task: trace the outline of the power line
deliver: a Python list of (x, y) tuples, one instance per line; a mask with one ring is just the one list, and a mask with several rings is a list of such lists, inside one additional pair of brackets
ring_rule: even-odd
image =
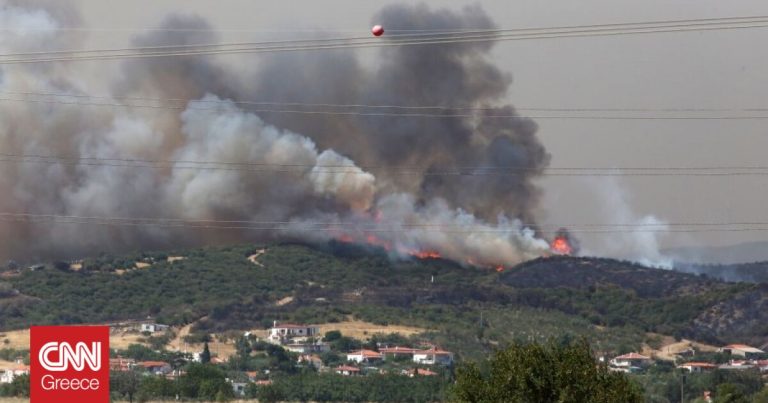
[(65, 157), (0, 153), (0, 163), (23, 163), (52, 165), (117, 167), (151, 169), (168, 169), (230, 171), (253, 173), (324, 173), (354, 175), (369, 175), (366, 171), (383, 170), (392, 175), (445, 176), (506, 176), (535, 174), (546, 176), (580, 177), (621, 176), (702, 176), (706, 177), (759, 176), (768, 176), (768, 166), (676, 167), (563, 167), (532, 168), (490, 166), (458, 167), (443, 168), (439, 171), (429, 171), (427, 166), (405, 166), (401, 167), (383, 166), (365, 166), (290, 164), (247, 162), (172, 160), (159, 160), (116, 158), (82, 157)]
[[(235, 46), (230, 49), (202, 49), (161, 52), (119, 53), (96, 55), (76, 55), (65, 57), (33, 58), (17, 58), (12, 54), (6, 54), (0, 64), (13, 64), (47, 62), (89, 60), (110, 60), (132, 58), (254, 53), (373, 47), (384, 47), (498, 41), (540, 39), (592, 36), (606, 36), (671, 32), (744, 29), (768, 27), (768, 17), (741, 17), (703, 20), (680, 20), (680, 22), (611, 24), (558, 28), (534, 29), (522, 29), (513, 34), (502, 31), (496, 31), (431, 38), (396, 38), (388, 40), (351, 38), (343, 41), (324, 44), (305, 41), (295, 44), (279, 45), (273, 46), (265, 42), (256, 42), (246, 47)], [(226, 43), (210, 46), (227, 47)]]
[[(254, 221), (192, 220), (174, 219), (93, 217), (0, 212), (0, 221), (39, 223), (78, 224), (139, 227), (144, 226), (179, 228), (274, 231), (306, 231), (338, 233), (340, 228), (355, 233), (399, 233), (406, 229), (414, 229), (424, 232), (435, 232), (461, 234), (492, 233), (505, 234), (517, 231), (517, 229), (497, 228), (469, 229), (461, 225), (429, 224), (407, 224), (388, 227), (385, 223), (374, 226), (353, 226), (348, 223), (330, 223), (316, 224), (287, 221)], [(646, 224), (613, 224), (614, 228), (594, 228), (600, 224), (587, 228), (568, 229), (570, 233), (614, 234), (619, 233), (689, 233), (712, 232), (743, 232), (768, 231), (768, 222), (746, 222), (744, 223), (698, 223), (660, 224), (655, 228)], [(680, 226), (716, 226), (716, 228), (677, 228)], [(564, 226), (551, 226), (558, 229)], [(732, 228), (735, 226), (743, 226), (740, 228)]]
[[(17, 95), (45, 97), (45, 96), (66, 98), (115, 100), (120, 101), (143, 101), (159, 103), (193, 103), (218, 105), (227, 104), (261, 106), (304, 107), (319, 108), (364, 109), (427, 110), (468, 111), (488, 111), (499, 110), (497, 106), (480, 107), (456, 105), (407, 105), (381, 104), (342, 104), (320, 103), (286, 102), (246, 100), (212, 99), (166, 98), (95, 95), (36, 91), (0, 91), (0, 95)], [(523, 111), (585, 112), (768, 112), (768, 107), (732, 108), (685, 108), (681, 107), (665, 108), (628, 108), (606, 107), (519, 107), (515, 106), (514, 110)], [(130, 103), (124, 106), (135, 106)], [(123, 104), (115, 104), (119, 106)]]
[[(731, 17), (716, 17), (696, 19), (685, 19), (661, 20), (646, 22), (633, 22), (555, 27), (529, 27), (510, 29), (496, 28), (474, 27), (441, 28), (419, 29), (393, 28), (387, 25), (387, 32), (446, 32), (450, 33), (472, 31), (509, 31), (532, 30), (583, 27), (608, 26), (627, 26), (651, 24), (670, 24), (696, 21), (700, 22), (717, 21), (740, 21), (764, 18), (767, 16), (733, 16)], [(249, 32), (257, 33), (261, 32), (278, 33), (313, 32), (351, 33), (360, 32), (368, 28), (360, 29), (330, 30), (321, 28), (307, 29), (251, 29), (187, 28), (146, 27), (130, 28), (117, 28), (113, 27), (105, 28), (73, 27), (56, 27), (56, 31), (88, 31), (107, 32), (114, 31), (118, 32), (129, 31), (191, 32)], [(25, 27), (24, 31), (49, 31), (50, 29), (44, 28), (38, 29)], [(9, 27), (0, 27), (0, 31), (14, 31), (18, 29)]]
[[(466, 38), (470, 35), (491, 35), (531, 33), (539, 34), (545, 32), (582, 32), (583, 29), (614, 30), (630, 28), (641, 29), (667, 27), (685, 27), (732, 24), (748, 24), (768, 22), (768, 16), (742, 16), (740, 17), (721, 17), (701, 19), (667, 20), (644, 22), (635, 22), (600, 24), (576, 25), (553, 27), (533, 27), (508, 29), (494, 28), (427, 29), (400, 30), (388, 28), (388, 34), (386, 38), (407, 39), (429, 37), (433, 39), (437, 38), (460, 39)], [(333, 41), (377, 41), (381, 40), (367, 36), (319, 38), (315, 37), (295, 39), (225, 43), (210, 43), (148, 46), (124, 48), (83, 49), (56, 50), (33, 52), (0, 54), (1, 57), (32, 55), (83, 53), (97, 53), (126, 51), (139, 52), (162, 49), (187, 49), (194, 48), (227, 47), (284, 44), (300, 44), (323, 43)], [(196, 29), (158, 29), (147, 29), (153, 31), (194, 32), (202, 30)], [(361, 32), (360, 30), (334, 31), (335, 32)], [(410, 32), (405, 34), (393, 34), (393, 32)], [(292, 31), (278, 30), (272, 32), (290, 32)], [(202, 31), (212, 31), (206, 28)], [(12, 27), (5, 30), (14, 30)]]
[[(248, 112), (257, 113), (270, 113), (316, 115), (354, 116), (377, 117), (412, 117), (435, 118), (465, 118), (473, 117), (522, 120), (535, 119), (546, 120), (550, 119), (559, 120), (763, 120), (768, 119), (768, 115), (717, 115), (697, 116), (675, 115), (643, 115), (639, 116), (625, 115), (533, 115), (522, 116), (517, 114), (485, 114), (479, 115), (475, 113), (434, 113), (392, 112), (372, 112), (292, 109), (249, 109)], [(0, 101), (13, 102), (53, 104), (79, 106), (119, 107), (180, 110), (215, 111), (221, 111), (221, 107), (200, 107), (192, 105), (153, 105), (129, 103), (75, 101), (71, 102), (49, 99), (0, 98)], [(581, 112), (594, 111), (614, 112), (620, 109), (597, 109), (579, 108), (565, 109), (550, 108), (538, 110), (554, 112), (561, 111)], [(462, 108), (458, 110), (481, 111), (495, 110), (494, 108)], [(739, 110), (743, 112), (752, 111), (768, 111), (768, 109), (751, 108)], [(440, 107), (414, 107), (421, 109), (437, 109)], [(237, 104), (255, 104), (252, 102), (231, 102)], [(369, 108), (394, 108), (394, 106), (379, 107), (369, 106)], [(707, 112), (703, 109), (689, 109), (690, 111)], [(624, 111), (644, 111), (641, 109), (624, 109)], [(194, 100), (190, 103), (206, 102), (204, 100)], [(227, 101), (210, 101), (221, 104)], [(439, 108), (448, 111), (450, 108)], [(271, 105), (280, 105), (275, 102)], [(84, 98), (84, 95), (76, 98)]]

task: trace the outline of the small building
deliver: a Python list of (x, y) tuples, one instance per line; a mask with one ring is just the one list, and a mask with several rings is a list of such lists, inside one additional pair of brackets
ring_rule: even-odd
[(747, 359), (757, 358), (762, 355), (767, 354), (762, 350), (757, 348), (742, 344), (731, 344), (718, 349), (718, 352), (730, 355), (739, 356), (743, 357)]
[(123, 372), (131, 370), (136, 364), (134, 359), (119, 357), (115, 358), (110, 358), (109, 361), (110, 367), (110, 371), (119, 372)]
[(412, 358), (414, 354), (419, 350), (412, 348), (394, 346), (396, 347), (379, 348), (379, 352), (383, 357), (385, 359), (390, 358), (394, 358), (405, 357)]
[(768, 360), (758, 360), (756, 363), (756, 365), (761, 372), (768, 372)]
[(143, 368), (148, 372), (155, 375), (166, 375), (172, 371), (170, 364), (160, 361), (145, 361), (139, 362), (136, 365)]
[(269, 329), (267, 340), (272, 343), (277, 344), (291, 344), (294, 339), (304, 339), (319, 336), (319, 327), (315, 326), (298, 324), (292, 324), (288, 323), (284, 324), (280, 324), (274, 322), (273, 327)]
[(228, 380), (232, 386), (233, 392), (235, 396), (239, 396), (240, 397), (245, 396), (245, 390), (247, 386), (247, 382), (240, 382), (232, 380)]
[(334, 369), (334, 372), (341, 375), (346, 376), (355, 376), (360, 375), (360, 369), (359, 369), (355, 367), (346, 365), (342, 365)]
[(166, 331), (169, 327), (170, 326), (162, 324), (154, 323), (142, 323), (140, 327), (140, 331), (142, 332), (146, 332), (153, 333)]
[(754, 361), (740, 360), (730, 360), (728, 363), (720, 365), (718, 368), (724, 370), (744, 370), (751, 369), (756, 367), (756, 363)]
[(7, 369), (0, 374), (0, 383), (12, 383), (14, 379), (18, 376), (25, 375), (29, 375), (29, 370), (30, 372), (29, 366), (23, 365), (18, 365), (15, 367)]
[(321, 358), (316, 354), (301, 354), (296, 361), (300, 364), (304, 364), (313, 366), (315, 368), (319, 369), (323, 367), (323, 362)]
[(711, 363), (701, 362), (688, 362), (682, 364), (677, 367), (684, 370), (685, 370), (691, 373), (699, 373), (711, 371), (717, 368), (717, 365)]
[(369, 363), (378, 361), (383, 359), (382, 355), (378, 352), (370, 350), (363, 349), (358, 351), (352, 352), (347, 354), (347, 361), (353, 361), (359, 363)]
[(416, 368), (418, 369), (413, 369), (403, 370), (401, 374), (406, 375), (412, 378), (416, 376), (436, 376), (437, 374), (438, 373), (422, 368)]
[(452, 364), (454, 358), (453, 353), (448, 351), (442, 350), (436, 347), (434, 347), (428, 350), (418, 350), (414, 352), (413, 357), (413, 361), (420, 364), (433, 365), (437, 364), (444, 365), (448, 365)]
[(638, 368), (643, 368), (649, 366), (651, 363), (651, 358), (634, 352), (622, 355), (621, 355), (614, 358), (610, 361), (610, 365), (617, 368), (622, 368), (629, 369), (633, 367)]
[(294, 343), (284, 344), (283, 346), (286, 350), (297, 353), (302, 354), (321, 353), (326, 352), (330, 350), (329, 344), (320, 342), (313, 343)]

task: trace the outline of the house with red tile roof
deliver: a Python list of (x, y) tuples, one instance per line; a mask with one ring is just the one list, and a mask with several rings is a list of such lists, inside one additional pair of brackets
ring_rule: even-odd
[(131, 370), (136, 364), (135, 360), (128, 358), (119, 357), (115, 358), (110, 358), (109, 361), (110, 367), (110, 371), (123, 372)]
[(416, 350), (413, 355), (413, 361), (420, 364), (433, 365), (437, 364), (444, 365), (450, 365), (453, 361), (454, 356), (452, 352), (443, 350), (436, 347), (433, 347), (427, 350)]
[(351, 352), (347, 354), (347, 361), (353, 361), (359, 363), (366, 363), (377, 362), (383, 359), (383, 355), (378, 352), (371, 350), (367, 350), (363, 349), (358, 351)]
[(717, 365), (715, 364), (703, 362), (688, 362), (682, 364), (677, 367), (678, 368), (685, 370), (692, 373), (698, 373), (711, 371), (717, 368)]
[(422, 376), (436, 376), (437, 374), (438, 373), (422, 368), (415, 368), (417, 369), (413, 369), (403, 370), (402, 374), (409, 376), (409, 377)]
[(136, 365), (143, 368), (147, 371), (153, 374), (158, 375), (164, 375), (170, 373), (172, 370), (171, 366), (167, 363), (162, 361), (144, 361), (136, 363)]
[(347, 365), (343, 365), (334, 369), (334, 372), (341, 375), (346, 376), (355, 376), (360, 374), (360, 369), (352, 366)]

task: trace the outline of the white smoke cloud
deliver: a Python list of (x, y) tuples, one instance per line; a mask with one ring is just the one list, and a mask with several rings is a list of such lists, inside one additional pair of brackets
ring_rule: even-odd
[(609, 177), (602, 178), (592, 178), (586, 181), (587, 186), (593, 189), (602, 219), (607, 223), (616, 224), (626, 224), (626, 227), (610, 228), (614, 232), (598, 234), (582, 251), (582, 255), (592, 255), (631, 260), (645, 265), (663, 268), (672, 268), (674, 259), (661, 253), (660, 245), (661, 239), (668, 228), (666, 222), (652, 215), (641, 215), (634, 212), (631, 206), (630, 196), (626, 189), (621, 186), (615, 178)]
[(5, 49), (36, 49), (48, 39), (54, 36), (58, 27), (57, 21), (48, 13), (44, 10), (40, 9), (28, 9), (7, 4), (5, 1), (0, 1), (0, 40), (0, 48)]

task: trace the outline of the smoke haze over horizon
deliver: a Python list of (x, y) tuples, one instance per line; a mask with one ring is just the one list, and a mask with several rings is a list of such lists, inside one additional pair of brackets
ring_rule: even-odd
[[(275, 54), (256, 67), (233, 69), (231, 65), (206, 57), (151, 58), (120, 61), (120, 75), (110, 85), (112, 96), (187, 100), (182, 111), (92, 107), (41, 102), (9, 102), (0, 111), (0, 149), (10, 154), (161, 161), (177, 161), (169, 166), (146, 168), (32, 161), (5, 163), (0, 181), (0, 211), (78, 217), (152, 217), (190, 220), (286, 222), (279, 231), (173, 229), (149, 226), (90, 225), (6, 220), (0, 227), (0, 255), (4, 258), (77, 256), (107, 251), (190, 245), (281, 237), (328, 240), (336, 230), (304, 231), (317, 223), (358, 223), (360, 227), (343, 228), (356, 237), (368, 237), (368, 228), (384, 229), (375, 235), (396, 250), (435, 250), (447, 258), (482, 265), (509, 265), (546, 253), (549, 244), (537, 236), (534, 214), (541, 192), (532, 182), (549, 163), (549, 155), (536, 136), (537, 124), (518, 115), (504, 100), (512, 79), (488, 59), (493, 42), (383, 49), (379, 66), (365, 67), (351, 51)], [(57, 36), (57, 28), (71, 26), (78, 18), (76, 10), (7, 2), (0, 10), (0, 21), (12, 21), (11, 40), (0, 42), (5, 53), (76, 48), (82, 37)], [(253, 99), (287, 102), (349, 104), (458, 105), (484, 108), (470, 117), (417, 118), (396, 116), (300, 115), (248, 111), (256, 108), (235, 102)], [(494, 28), (492, 20), (478, 5), (452, 11), (419, 5), (385, 5), (375, 19), (397, 29), (437, 29)], [(0, 91), (87, 94), (72, 77), (78, 66), (61, 64), (3, 65)], [(216, 37), (202, 17), (171, 13), (161, 25), (161, 29), (134, 37), (133, 47), (166, 46), (216, 42)], [(180, 161), (213, 161), (296, 167), (285, 172), (250, 172), (242, 170), (192, 169)], [(444, 175), (432, 173), (486, 166), (526, 169), (515, 175)], [(461, 230), (434, 231), (433, 224)], [(500, 113), (510, 118), (489, 117)]]

